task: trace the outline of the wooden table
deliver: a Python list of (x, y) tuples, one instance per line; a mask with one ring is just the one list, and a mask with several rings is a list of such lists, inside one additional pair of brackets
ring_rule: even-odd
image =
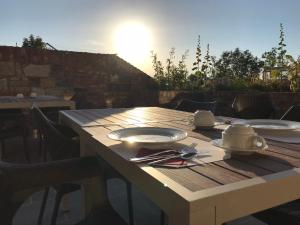
[(0, 109), (29, 109), (32, 105), (33, 103), (37, 104), (40, 108), (53, 107), (70, 107), (70, 109), (75, 109), (75, 102), (73, 101), (64, 100), (64, 99), (52, 96), (39, 96), (34, 98), (30, 97), (19, 98), (12, 96), (1, 96), (0, 99)]
[[(161, 208), (169, 216), (169, 225), (219, 225), (225, 222), (285, 203), (300, 198), (300, 145), (268, 141), (269, 149), (263, 153), (249, 156), (233, 156), (229, 159), (193, 167), (180, 169), (158, 168), (134, 164), (126, 161), (132, 152), (118, 142), (108, 139), (106, 135), (111, 131), (125, 127), (148, 126), (171, 127), (187, 130), (189, 137), (195, 138), (200, 142), (208, 142), (212, 139), (220, 137), (222, 129), (216, 129), (209, 131), (196, 131), (185, 121), (190, 113), (154, 107), (147, 108), (89, 110), (77, 110), (61, 112), (61, 120), (79, 133), (81, 137), (81, 147), (82, 154), (97, 154), (110, 164)], [(99, 182), (102, 188), (86, 190), (88, 194), (97, 195), (100, 199), (103, 189), (103, 183)], [(95, 201), (95, 197), (88, 196), (89, 201)]]

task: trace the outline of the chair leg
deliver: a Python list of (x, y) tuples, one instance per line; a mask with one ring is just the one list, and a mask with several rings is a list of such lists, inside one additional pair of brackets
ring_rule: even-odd
[(28, 141), (26, 136), (23, 136), (23, 148), (25, 157), (28, 163), (30, 163), (30, 159), (28, 149)]
[(41, 147), (40, 145), (41, 151), (41, 153), (43, 162), (46, 162), (47, 160), (47, 151), (45, 145), (44, 135), (42, 134), (41, 133), (41, 137), (40, 141), (41, 139), (40, 143)]
[(63, 196), (63, 192), (61, 190), (57, 190), (59, 191), (57, 192), (55, 198), (55, 202), (52, 215), (51, 220), (51, 221), (50, 225), (56, 225), (56, 222), (58, 214), (59, 208), (61, 201), (61, 200)]
[(42, 135), (39, 129), (37, 129), (37, 133), (38, 143), (38, 152), (39, 156), (42, 156), (42, 150), (43, 152), (42, 147)]
[(165, 225), (165, 214), (161, 209), (160, 214), (160, 225)]
[(46, 205), (49, 192), (49, 188), (50, 190), (49, 186), (48, 188), (46, 188), (43, 196), (42, 203), (40, 210), (37, 224), (40, 225), (42, 224), (43, 217), (45, 209), (45, 207)]
[(129, 225), (134, 225), (134, 215), (133, 206), (132, 191), (132, 187), (130, 183), (128, 182), (126, 182), (126, 186), (127, 196), (128, 205), (129, 221)]
[(5, 144), (5, 140), (3, 139), (2, 138), (1, 143), (2, 157), (1, 155), (2, 159), (7, 157), (6, 153)]

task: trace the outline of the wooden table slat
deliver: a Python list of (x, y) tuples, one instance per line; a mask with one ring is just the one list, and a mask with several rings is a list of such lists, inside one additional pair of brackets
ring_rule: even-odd
[(243, 162), (232, 158), (224, 161), (214, 162), (214, 164), (227, 169), (243, 175), (246, 176), (253, 178), (254, 177), (267, 175), (272, 173), (272, 171), (264, 169), (260, 167), (246, 163)]
[(213, 180), (221, 184), (227, 184), (239, 181), (246, 179), (248, 179), (248, 177), (242, 175), (227, 169), (213, 165), (214, 164), (206, 164), (208, 165), (199, 166), (195, 166), (190, 168), (191, 170), (196, 172)]
[(184, 186), (185, 187), (192, 191), (197, 191), (208, 188), (215, 187), (220, 185), (221, 184), (205, 176), (203, 176), (187, 168), (177, 169), (175, 169), (157, 168), (157, 170), (168, 176), (172, 179), (178, 182)]
[[(150, 166), (139, 164), (133, 164), (127, 160), (137, 154), (138, 149), (127, 150), (126, 146), (108, 138), (107, 134), (112, 131), (127, 127), (150, 126), (177, 128), (186, 130), (189, 136), (207, 142), (220, 137), (223, 128), (208, 130), (195, 130), (187, 121), (192, 114), (173, 110), (154, 107), (144, 107), (129, 109), (105, 109), (81, 110), (74, 113), (66, 112), (62, 118), (68, 123), (75, 118), (73, 127), (80, 133), (87, 147), (83, 148), (83, 152), (91, 149), (110, 163), (122, 174), (144, 192), (169, 215), (171, 225), (195, 225), (200, 223), (206, 225), (214, 224), (219, 225), (228, 220), (236, 218), (286, 202), (300, 198), (300, 193), (296, 187), (300, 180), (300, 145), (280, 143), (268, 140), (269, 150), (247, 156), (233, 155), (230, 159), (210, 163), (188, 168), (173, 169), (169, 168), (154, 168)], [(98, 125), (90, 127), (80, 126), (87, 123)], [(290, 185), (288, 194), (284, 192), (286, 185)], [(256, 198), (262, 198), (264, 202), (258, 202)]]

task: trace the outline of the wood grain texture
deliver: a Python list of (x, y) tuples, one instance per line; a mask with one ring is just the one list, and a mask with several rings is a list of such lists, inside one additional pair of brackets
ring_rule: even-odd
[[(61, 116), (63, 122), (69, 125), (78, 132), (94, 153), (99, 155), (150, 198), (168, 214), (170, 225), (185, 224), (193, 225), (201, 223), (205, 225), (218, 224), (261, 210), (275, 206), (279, 204), (299, 198), (300, 192), (295, 186), (300, 180), (300, 145), (281, 143), (274, 141), (267, 141), (269, 147), (266, 151), (248, 156), (234, 155), (229, 159), (187, 168), (174, 169), (168, 168), (154, 168), (149, 166), (130, 163), (128, 159), (136, 155), (139, 149), (129, 149), (117, 141), (111, 140), (106, 136), (109, 132), (123, 128), (131, 127), (150, 126), (182, 129), (187, 131), (189, 137), (197, 139), (207, 144), (213, 139), (221, 137), (223, 125), (212, 130), (197, 130), (189, 123), (190, 113), (154, 107), (143, 107), (130, 109), (103, 109), (81, 110), (63, 112)], [(290, 192), (284, 192), (287, 186), (293, 185)]]
[[(263, 154), (257, 154), (250, 156), (233, 156), (232, 159), (227, 160), (190, 168), (182, 169), (176, 169), (158, 168), (158, 170), (192, 191), (198, 191), (207, 188), (232, 183), (246, 179), (269, 174), (286, 170), (300, 166), (300, 147), (297, 145), (284, 145), (273, 141), (268, 142), (270, 149)], [(208, 141), (221, 136), (222, 129), (204, 130), (196, 130), (193, 126), (189, 124), (188, 119), (192, 114), (190, 113), (153, 107), (148, 108), (122, 109), (104, 109), (78, 110), (68, 112), (68, 116), (78, 123), (83, 126), (87, 125), (91, 126), (87, 131), (93, 135), (104, 136), (108, 134), (108, 132), (124, 128), (142, 126), (152, 126), (183, 129), (187, 131), (189, 136), (201, 140)], [(107, 140), (103, 137), (102, 142), (104, 145)], [(173, 119), (175, 121), (167, 121)]]

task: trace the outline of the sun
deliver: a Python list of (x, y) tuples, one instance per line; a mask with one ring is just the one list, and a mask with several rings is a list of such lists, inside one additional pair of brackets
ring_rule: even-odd
[(147, 27), (143, 24), (134, 22), (131, 22), (120, 25), (117, 29), (115, 33), (115, 47), (118, 55), (124, 59), (136, 65), (140, 65), (144, 63), (149, 57), (152, 45), (152, 37), (151, 33)]

